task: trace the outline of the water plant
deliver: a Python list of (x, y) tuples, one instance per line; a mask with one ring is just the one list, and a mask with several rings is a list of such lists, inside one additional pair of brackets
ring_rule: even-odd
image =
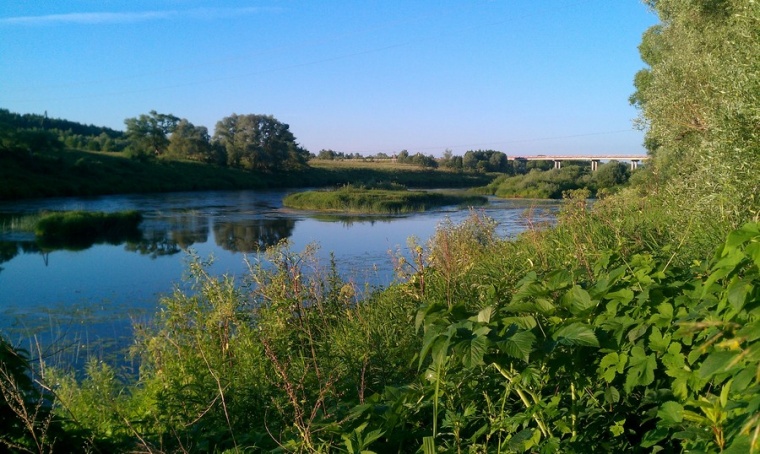
[(396, 214), (427, 210), (433, 207), (450, 205), (471, 206), (483, 205), (488, 202), (485, 197), (438, 192), (414, 191), (395, 189), (369, 189), (348, 185), (335, 190), (319, 191), (309, 191), (290, 194), (284, 198), (283, 203), (288, 208), (363, 213)]
[(138, 240), (141, 236), (138, 227), (143, 217), (138, 211), (129, 211), (110, 213), (82, 211), (67, 211), (65, 212), (55, 212), (42, 214), (35, 227), (34, 231), (42, 247), (66, 245), (70, 247), (86, 247), (98, 242), (108, 242), (117, 244), (127, 239)]

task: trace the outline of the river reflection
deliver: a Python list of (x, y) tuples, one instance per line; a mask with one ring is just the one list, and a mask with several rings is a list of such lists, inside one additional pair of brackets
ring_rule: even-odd
[[(0, 332), (18, 342), (32, 335), (52, 341), (75, 334), (81, 345), (94, 345), (96, 339), (128, 338), (133, 321), (146, 321), (157, 310), (160, 297), (171, 293), (176, 286), (182, 286), (190, 252), (203, 259), (213, 257), (210, 273), (239, 275), (246, 274), (245, 255), (256, 257), (262, 251), (287, 238), (296, 252), (313, 243), (320, 244), (320, 258), (327, 264), (332, 253), (343, 277), (361, 285), (384, 286), (394, 279), (391, 256), (413, 236), (423, 243), (434, 233), (437, 225), (447, 218), (459, 223), (469, 216), (468, 210), (452, 207), (416, 214), (390, 217), (325, 215), (292, 211), (281, 206), (285, 191), (233, 191), (99, 197), (87, 199), (52, 199), (0, 204), (0, 221), (49, 210), (81, 210), (102, 211), (139, 210), (144, 217), (138, 236), (96, 243), (84, 248), (79, 245), (42, 245), (30, 233), (0, 232)], [(557, 202), (492, 200), (489, 205), (477, 209), (498, 222), (500, 236), (514, 235), (525, 229), (529, 221), (524, 216), (526, 209), (533, 208), (532, 222), (551, 219), (558, 206)]]

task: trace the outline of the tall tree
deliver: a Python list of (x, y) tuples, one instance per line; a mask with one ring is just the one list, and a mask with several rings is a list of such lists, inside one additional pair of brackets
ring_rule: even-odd
[(750, 216), (757, 216), (760, 200), (760, 125), (760, 4), (755, 0), (647, 0), (647, 4), (659, 15), (661, 23), (653, 27), (644, 34), (640, 48), (642, 58), (648, 66), (635, 76), (636, 92), (630, 101), (641, 110), (640, 124), (646, 129), (646, 144), (653, 156), (653, 173), (675, 197), (688, 194), (690, 204), (679, 204), (685, 209), (700, 210), (700, 217), (708, 219), (721, 217), (736, 223)]
[(300, 147), (296, 142), (295, 137), (289, 129), (289, 125), (280, 122), (270, 115), (258, 115), (254, 114), (242, 115), (233, 114), (217, 122), (214, 135), (214, 142), (219, 143), (226, 151), (228, 165), (253, 170), (283, 170), (305, 166), (309, 155), (307, 150)]
[(207, 128), (203, 126), (195, 126), (186, 119), (180, 119), (170, 136), (167, 150), (167, 154), (173, 157), (211, 163), (216, 161), (210, 141), (210, 137)]
[(142, 114), (136, 118), (129, 118), (124, 121), (127, 129), (126, 133), (131, 143), (132, 148), (143, 152), (147, 151), (156, 155), (160, 155), (164, 153), (169, 145), (169, 136), (175, 129), (180, 120), (178, 117), (170, 114), (160, 114), (153, 110), (148, 115)]

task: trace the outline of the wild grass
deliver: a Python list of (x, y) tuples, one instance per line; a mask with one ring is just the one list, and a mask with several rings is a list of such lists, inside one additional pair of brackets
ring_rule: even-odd
[(43, 214), (35, 226), (35, 235), (42, 244), (52, 245), (56, 244), (65, 245), (92, 244), (103, 241), (118, 243), (129, 237), (140, 237), (138, 227), (143, 217), (138, 211), (127, 211), (111, 213), (80, 211), (68, 211), (66, 212), (56, 212)]
[(42, 215), (34, 213), (36, 214), (27, 214), (23, 215), (13, 214), (0, 214), (0, 234), (27, 232), (33, 232)]
[(486, 197), (436, 192), (356, 188), (348, 186), (336, 190), (324, 191), (309, 191), (290, 194), (282, 201), (286, 207), (298, 209), (360, 213), (395, 214), (424, 211), (430, 208), (449, 205), (472, 206), (478, 206), (487, 203)]
[(310, 166), (302, 170), (273, 173), (247, 171), (196, 162), (162, 159), (134, 160), (122, 153), (69, 150), (45, 151), (31, 153), (0, 153), (0, 200), (63, 196), (84, 196), (108, 194), (211, 190), (259, 189), (291, 187), (323, 187), (350, 184), (371, 184), (382, 181), (402, 184), (408, 187), (423, 188), (471, 187), (486, 185), (494, 176), (452, 172), (444, 169), (426, 170), (413, 166), (380, 162), (361, 162), (346, 164), (340, 161), (310, 161)]

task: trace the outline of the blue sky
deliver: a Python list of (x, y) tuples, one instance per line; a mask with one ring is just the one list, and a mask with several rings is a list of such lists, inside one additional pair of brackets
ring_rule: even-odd
[(6, 0), (0, 3), (0, 107), (21, 113), (46, 113), (54, 117), (124, 129), (124, 119), (154, 110), (179, 116), (212, 131), (217, 121), (233, 113), (270, 114), (290, 126), (300, 144), (315, 154), (322, 149), (365, 154), (405, 150), (440, 156), (447, 147), (460, 155), (471, 149), (497, 149), (511, 155), (554, 154), (643, 154), (642, 133), (633, 129), (632, 121), (638, 114), (627, 102), (635, 72), (643, 67), (636, 50), (643, 32), (658, 20), (639, 0), (584, 0), (357, 1), (303, 0), (212, 1), (195, 0), (111, 1), (28, 1)]

